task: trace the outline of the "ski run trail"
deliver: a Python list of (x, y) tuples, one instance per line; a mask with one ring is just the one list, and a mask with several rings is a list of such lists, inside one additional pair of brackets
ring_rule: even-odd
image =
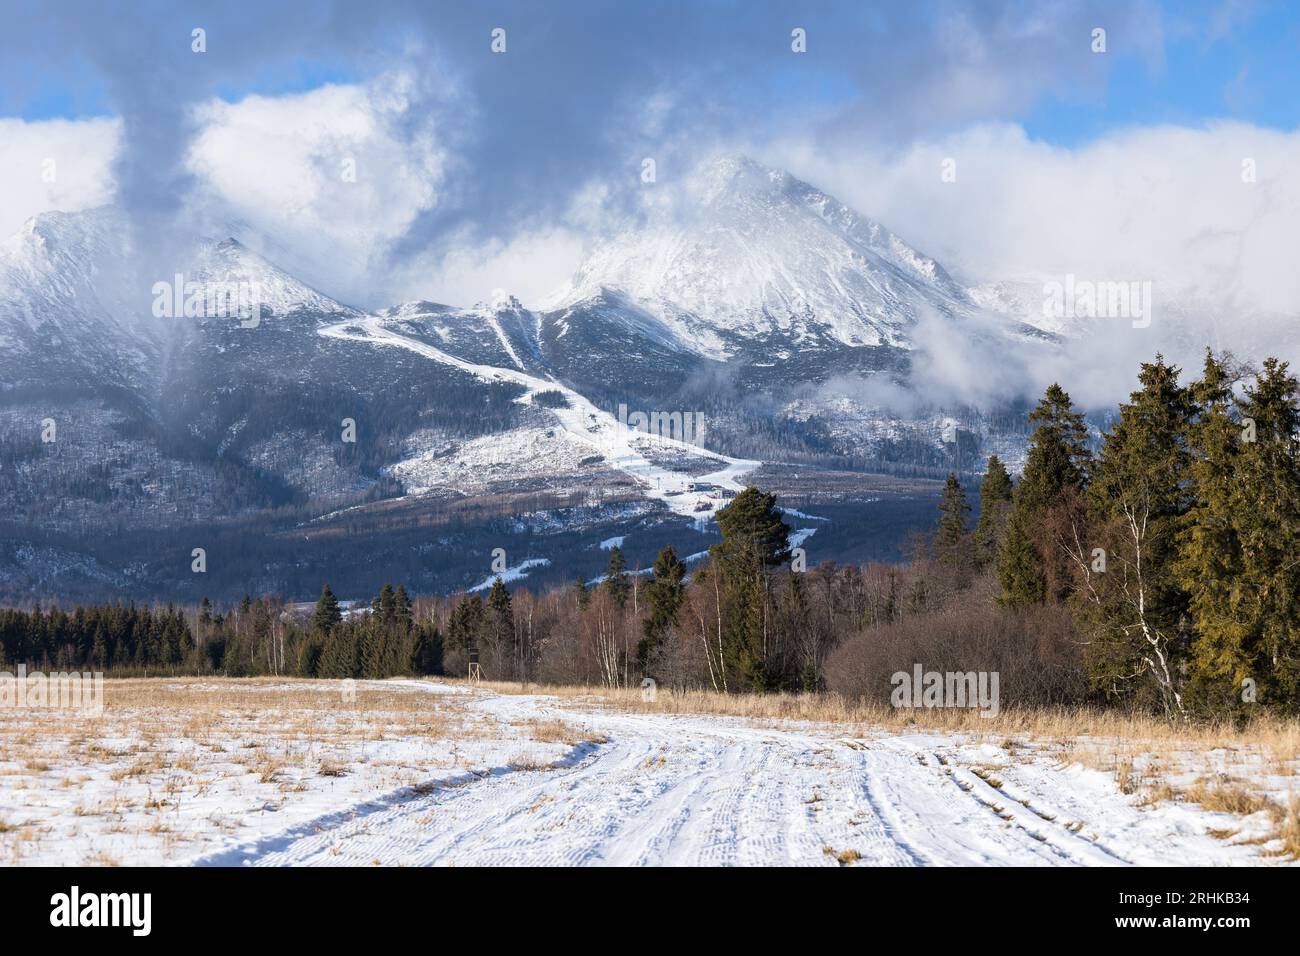
[(628, 712), (594, 706), (591, 699), (501, 694), (426, 681), (399, 681), (414, 691), (458, 695), (478, 719), (506, 726), (524, 721), (561, 720), (591, 736), (555, 761), (534, 769), (510, 765), (500, 748), (500, 765), (469, 770), (330, 810), (281, 832), (265, 833), (183, 862), (221, 866), (374, 865), (842, 865), (910, 866), (931, 865), (1227, 865), (1261, 863), (1254, 848), (1231, 845), (1207, 833), (1230, 818), (1180, 803), (1140, 808), (1136, 797), (1121, 795), (1112, 775), (1037, 753), (1010, 759), (1002, 748), (946, 735), (915, 733), (844, 737), (828, 726), (788, 722), (760, 724), (736, 718)]
[[(611, 466), (640, 482), (645, 496), (662, 501), (675, 513), (697, 520), (712, 518), (712, 512), (702, 514), (695, 511), (696, 497), (686, 494), (691, 483), (707, 482), (732, 491), (742, 490), (741, 479), (760, 465), (755, 461), (730, 458), (678, 440), (637, 430), (623, 423), (569, 387), (513, 369), (473, 363), (458, 358), (424, 342), (402, 335), (374, 316), (352, 319), (317, 330), (324, 337), (370, 343), (375, 346), (404, 348), (441, 364), (452, 366), (488, 382), (511, 382), (527, 390), (517, 401), (525, 404), (538, 392), (559, 391), (567, 398), (570, 407), (548, 409), (570, 437), (604, 455)], [(722, 467), (711, 473), (693, 476), (656, 465), (637, 450), (637, 442), (655, 445), (667, 451), (718, 460)]]

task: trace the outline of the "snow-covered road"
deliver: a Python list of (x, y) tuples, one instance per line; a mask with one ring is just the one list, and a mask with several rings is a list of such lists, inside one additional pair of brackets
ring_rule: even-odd
[[(521, 721), (560, 720), (604, 741), (579, 743), (548, 769), (486, 768), (337, 810), (288, 830), (203, 856), (193, 863), (222, 865), (837, 865), (850, 860), (862, 865), (1022, 864), (1027, 865), (1218, 864), (1259, 862), (1253, 848), (1229, 845), (1207, 834), (1226, 819), (1180, 803), (1145, 809), (1120, 792), (1111, 774), (1057, 762), (1044, 754), (1011, 757), (1004, 748), (927, 734), (846, 737), (807, 725), (761, 726), (733, 718), (621, 712), (545, 696), (515, 696), (475, 690), (468, 706), (485, 720), (516, 727)], [(453, 692), (444, 685), (427, 684), (430, 691)]]

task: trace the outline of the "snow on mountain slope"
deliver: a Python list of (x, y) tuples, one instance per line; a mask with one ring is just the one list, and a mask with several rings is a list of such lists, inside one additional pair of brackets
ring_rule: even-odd
[(0, 369), (7, 373), (0, 380), (11, 386), (28, 381), (51, 385), (64, 378), (70, 381), (99, 381), (128, 386), (141, 382), (158, 358), (157, 332), (146, 308), (141, 285), (127, 267), (127, 250), (122, 246), (123, 221), (112, 209), (102, 208), (76, 213), (46, 212), (27, 221), (22, 229), (0, 245)]
[[(697, 511), (700, 501), (686, 492), (697, 482), (705, 482), (733, 491), (741, 490), (740, 479), (760, 465), (757, 461), (742, 460), (705, 452), (721, 466), (715, 471), (699, 477), (655, 464), (638, 449), (640, 443), (649, 442), (668, 450), (700, 454), (701, 449), (684, 442), (638, 431), (621, 422), (569, 387), (515, 370), (467, 362), (423, 342), (404, 335), (380, 317), (367, 317), (348, 320), (321, 328), (318, 333), (325, 337), (407, 349), (439, 363), (464, 370), (487, 382), (509, 382), (520, 385), (527, 391), (517, 400), (523, 404), (542, 392), (560, 392), (568, 406), (547, 409), (570, 439), (593, 450), (613, 468), (637, 480), (646, 496), (661, 500), (675, 513), (705, 521), (722, 501), (708, 501)], [(527, 455), (511, 455), (526, 467)]]
[(199, 240), (173, 253), (174, 263), (143, 262), (132, 252), (130, 224), (119, 208), (102, 207), (74, 213), (48, 212), (32, 218), (0, 247), (0, 365), (7, 385), (31, 381), (46, 385), (103, 383), (143, 390), (157, 378), (166, 342), (193, 319), (154, 314), (158, 305), (175, 314), (177, 275), (181, 277), (180, 301), (194, 283), (245, 283), (265, 314), (284, 316), (290, 312), (354, 315), (354, 311), (295, 279), (235, 240)]
[(375, 313), (406, 335), (423, 340), (456, 357), (470, 362), (494, 365), (530, 372), (541, 371), (544, 367), (538, 335), (538, 318), (511, 296), (491, 304), (480, 303), (467, 310), (423, 301), (407, 303)]
[(186, 281), (222, 283), (243, 282), (255, 287), (260, 307), (279, 316), (298, 311), (331, 314), (358, 314), (356, 310), (342, 304), (312, 288), (275, 266), (263, 257), (232, 237), (218, 242), (207, 241), (201, 244), (186, 277)]
[(815, 343), (823, 331), (843, 345), (910, 347), (908, 330), (926, 310), (953, 317), (975, 309), (962, 288), (934, 260), (911, 247), (877, 223), (783, 171), (766, 168), (746, 158), (727, 155), (700, 169), (687, 184), (688, 210), (653, 213), (649, 222), (597, 246), (570, 281), (543, 303), (546, 310), (557, 313), (616, 291), (656, 318), (670, 339), (705, 356), (724, 359), (735, 351), (734, 339), (778, 333), (798, 342)]

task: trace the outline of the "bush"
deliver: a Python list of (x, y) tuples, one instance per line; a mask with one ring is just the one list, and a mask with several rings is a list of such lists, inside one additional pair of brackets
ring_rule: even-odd
[(1035, 606), (1013, 611), (980, 601), (958, 601), (941, 611), (908, 617), (901, 622), (854, 634), (832, 653), (825, 666), (828, 690), (888, 705), (893, 687), (890, 676), (899, 671), (911, 672), (917, 663), (927, 671), (998, 672), (1001, 707), (1079, 704), (1087, 697), (1087, 681), (1080, 657), (1078, 639), (1070, 613), (1062, 606)]

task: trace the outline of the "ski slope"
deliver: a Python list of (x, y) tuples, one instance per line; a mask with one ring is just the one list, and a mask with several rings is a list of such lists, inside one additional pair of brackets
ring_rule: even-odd
[(791, 722), (768, 727), (733, 718), (623, 712), (590, 707), (590, 702), (542, 696), (512, 696), (413, 681), (403, 683), (437, 693), (469, 694), (468, 705), (483, 722), (508, 728), (531, 720), (561, 720), (594, 735), (545, 768), (486, 767), (346, 806), (286, 829), (188, 860), (199, 865), (830, 865), (1019, 865), (1118, 866), (1130, 864), (1234, 865), (1261, 862), (1258, 847), (1226, 844), (1208, 831), (1243, 821), (1180, 803), (1141, 808), (1136, 797), (1121, 794), (1111, 774), (1057, 762), (1043, 754), (1012, 758), (1000, 747), (932, 734), (844, 736), (842, 731)]
[[(421, 341), (403, 335), (388, 326), (381, 317), (368, 316), (321, 327), (319, 334), (326, 337), (406, 349), (436, 362), (457, 368), (487, 382), (508, 382), (522, 386), (527, 391), (517, 401), (527, 404), (536, 392), (560, 391), (569, 402), (569, 408), (547, 408), (568, 435), (602, 454), (613, 468), (637, 480), (647, 497), (662, 501), (675, 513), (698, 520), (702, 514), (696, 511), (697, 496), (686, 494), (691, 482), (707, 482), (732, 491), (741, 491), (743, 477), (758, 467), (758, 461), (731, 458), (667, 437), (642, 432), (624, 424), (567, 386), (517, 370), (468, 362)], [(654, 464), (636, 450), (634, 440), (658, 445), (666, 449), (717, 459), (724, 466), (709, 474), (693, 476)]]

